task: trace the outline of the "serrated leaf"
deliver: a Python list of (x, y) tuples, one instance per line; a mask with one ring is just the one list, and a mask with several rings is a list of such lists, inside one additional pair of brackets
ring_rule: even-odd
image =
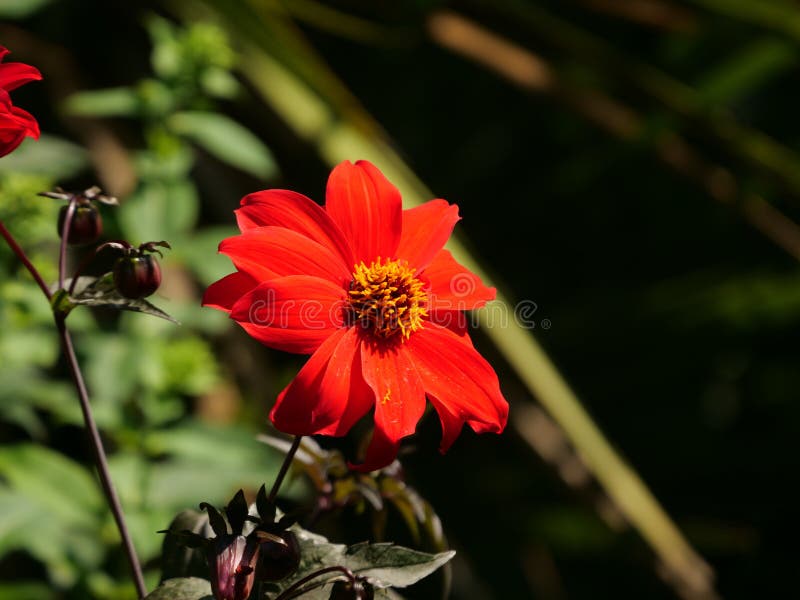
[[(340, 566), (350, 569), (353, 573), (367, 578), (376, 589), (376, 597), (392, 597), (387, 595), (381, 596), (377, 595), (378, 589), (394, 587), (407, 587), (427, 576), (446, 563), (455, 555), (454, 551), (430, 554), (387, 543), (371, 544), (365, 542), (348, 547), (342, 544), (331, 543), (324, 537), (298, 527), (292, 527), (300, 542), (301, 562), (297, 571), (289, 577), (279, 582), (269, 584), (264, 587), (269, 593), (278, 594), (306, 576), (325, 567)], [(309, 586), (310, 590), (302, 595), (303, 599), (318, 600), (327, 600), (333, 583), (342, 577), (340, 573), (332, 572), (315, 579)]]
[(455, 551), (448, 551), (433, 555), (388, 543), (370, 544), (365, 542), (348, 548), (345, 557), (346, 566), (356, 573), (369, 578), (375, 587), (407, 587), (427, 576), (446, 563), (455, 555)]
[(199, 111), (187, 111), (174, 114), (169, 120), (170, 127), (176, 132), (192, 141), (217, 158), (260, 179), (272, 178), (276, 172), (276, 164), (270, 151), (256, 136), (243, 126), (223, 114)]
[(65, 100), (64, 107), (67, 112), (76, 116), (101, 117), (124, 116), (135, 116), (140, 110), (140, 100), (135, 90), (127, 87), (118, 87), (99, 90), (91, 90), (79, 92), (71, 95)]
[(210, 582), (204, 579), (192, 577), (170, 579), (163, 582), (152, 592), (145, 597), (145, 600), (213, 600), (213, 598)]
[[(100, 306), (143, 313), (158, 317), (178, 324), (178, 322), (168, 314), (144, 299), (131, 299), (123, 297), (116, 289), (113, 282), (113, 274), (109, 272), (85, 285), (85, 280), (92, 278), (83, 277), (79, 278), (75, 293), (69, 300), (73, 305)], [(83, 286), (81, 290), (77, 293), (77, 286)]]
[(184, 541), (181, 535), (172, 533), (186, 531), (207, 538), (213, 535), (207, 515), (197, 510), (185, 510), (178, 514), (169, 525), (170, 532), (165, 535), (162, 547), (162, 581), (179, 577), (204, 576), (208, 575), (208, 567), (203, 553), (184, 545)]

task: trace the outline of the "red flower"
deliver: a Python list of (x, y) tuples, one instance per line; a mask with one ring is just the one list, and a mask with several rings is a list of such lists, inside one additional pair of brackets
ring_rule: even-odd
[(509, 412), (494, 370), (470, 343), (463, 310), (477, 308), (495, 297), (495, 289), (484, 286), (478, 277), (456, 262), (443, 246), (459, 218), (457, 207), (439, 199), (403, 212), (399, 192), (370, 162), (342, 163), (330, 173), (324, 209), (302, 194), (284, 190), (266, 190), (246, 196), (236, 212), (241, 234), (220, 243), (220, 252), (230, 257), (238, 271), (209, 286), (202, 303), (229, 313), (250, 335), (272, 348), (312, 355), (296, 377), (280, 394), (270, 416), (278, 430), (297, 435), (323, 434), (341, 437), (374, 406), (375, 430), (361, 471), (373, 470), (389, 464), (397, 454), (401, 438), (413, 434), (424, 411), (427, 396), (439, 414), (443, 431), (442, 453), (455, 441), (465, 421), (477, 432), (502, 432)]
[(9, 92), (28, 82), (42, 79), (40, 72), (34, 67), (21, 63), (2, 63), (3, 58), (10, 52), (4, 47), (0, 45), (0, 158), (16, 149), (26, 136), (38, 139), (40, 134), (38, 125), (34, 117), (26, 111), (14, 106), (10, 100)]

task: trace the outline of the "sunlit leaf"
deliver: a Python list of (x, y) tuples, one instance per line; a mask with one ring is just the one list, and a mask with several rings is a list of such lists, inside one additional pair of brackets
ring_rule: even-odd
[(88, 166), (88, 155), (85, 149), (64, 139), (49, 135), (43, 134), (38, 141), (28, 137), (12, 154), (4, 156), (0, 164), (0, 173), (22, 173), (46, 176), (56, 180), (62, 180), (70, 178), (78, 174)]
[(210, 582), (204, 579), (193, 577), (186, 578), (178, 578), (166, 580), (162, 583), (152, 592), (145, 597), (145, 600), (213, 600), (211, 589)]
[(65, 100), (64, 107), (67, 112), (76, 116), (100, 117), (135, 116), (140, 111), (140, 100), (135, 90), (127, 87), (119, 87), (100, 90), (91, 90), (79, 92), (70, 96)]
[(243, 126), (223, 114), (197, 111), (187, 111), (174, 114), (169, 121), (170, 127), (176, 132), (186, 137), (217, 158), (261, 179), (268, 179), (276, 175), (276, 164), (269, 149), (252, 133)]

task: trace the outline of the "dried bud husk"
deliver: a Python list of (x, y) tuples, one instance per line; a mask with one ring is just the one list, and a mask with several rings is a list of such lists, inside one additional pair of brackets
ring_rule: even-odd
[(206, 552), (211, 574), (211, 584), (213, 593), (216, 600), (247, 600), (252, 590), (255, 580), (256, 571), (255, 567), (259, 556), (259, 540), (254, 537), (246, 537), (242, 535), (227, 534), (216, 538), (207, 548)]

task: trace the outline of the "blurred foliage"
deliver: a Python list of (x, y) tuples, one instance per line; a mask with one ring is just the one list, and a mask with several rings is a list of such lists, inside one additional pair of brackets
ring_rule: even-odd
[[(81, 151), (85, 122), (98, 121), (123, 141), (136, 175), (135, 189), (116, 213), (106, 210), (114, 238), (168, 239), (176, 249), (164, 260), (166, 289), (157, 301), (184, 324), (179, 328), (144, 316), (77, 312), (70, 317), (104, 434), (114, 449), (113, 468), (141, 553), (153, 563), (162, 529), (174, 513), (205, 497), (220, 504), (234, 489), (270, 480), (274, 461), (251, 437), (268, 403), (300, 363), (266, 352), (228, 328), (224, 316), (196, 308), (201, 288), (231, 269), (226, 258), (215, 255), (216, 244), (231, 232), (237, 198), (269, 183), (323, 198), (326, 160), (356, 145), (354, 132), (378, 146), (388, 138), (430, 188), (461, 207), (471, 249), (515, 297), (536, 300), (537, 335), (607, 434), (638, 470), (716, 572), (718, 589), (725, 599), (792, 595), (796, 460), (799, 420), (796, 327), (800, 321), (797, 278), (800, 152), (798, 56), (800, 9), (784, 0), (538, 0), (377, 2), (333, 0), (147, 2), (147, 8), (98, 1), (0, 1), (0, 17), (19, 19), (1, 32), (15, 56), (34, 65), (55, 44), (73, 58), (85, 83), (56, 112), (53, 88), (20, 89), (18, 102), (36, 114), (48, 135), (0, 161), (0, 214), (52, 282), (56, 205), (32, 195), (57, 183), (82, 185), (105, 158)], [(523, 438), (510, 434), (496, 441), (465, 433), (445, 458), (433, 458), (439, 426), (426, 420), (416, 441), (421, 450), (404, 458), (410, 484), (438, 510), (455, 547), (453, 598), (671, 598), (675, 592), (658, 577), (642, 540), (631, 532), (564, 443), (538, 432), (538, 442), (557, 450), (540, 461)], [(65, 378), (47, 308), (34, 285), (0, 245), (0, 429), (8, 443), (0, 453), (0, 576), (1, 598), (117, 598), (131, 595), (110, 519), (94, 496), (74, 393)], [(521, 52), (501, 70), (489, 54), (454, 53), (431, 25), (445, 6)], [(333, 477), (345, 502), (328, 537), (353, 544), (371, 534), (358, 509), (378, 514), (385, 500), (369, 481)], [(527, 402), (528, 395), (497, 354), (495, 359), (512, 406)], [(45, 494), (56, 485), (81, 487), (56, 507)], [(399, 521), (411, 527), (419, 511), (397, 505)], [(225, 28), (210, 24), (208, 6), (218, 11)], [(298, 81), (314, 90), (319, 103), (298, 91)], [(46, 543), (25, 534), (49, 527)]]
[[(197, 109), (212, 109), (212, 97), (232, 98), (238, 87), (228, 70), (233, 56), (221, 31), (207, 24), (181, 29), (153, 17), (147, 23), (154, 44), (153, 67), (160, 79), (145, 79), (134, 87), (74, 94), (66, 102), (67, 111), (85, 116), (124, 115), (143, 124), (145, 147), (136, 154), (137, 189), (118, 209), (103, 207), (113, 235), (135, 241), (169, 239), (178, 249), (162, 262), (173, 283), (164, 287), (177, 297), (158, 299), (185, 323), (181, 326), (140, 315), (74, 311), (70, 317), (97, 421), (111, 449), (110, 466), (140, 558), (156, 567), (162, 539), (156, 532), (166, 526), (176, 512), (197, 504), (199, 497), (220, 501), (241, 485), (255, 486), (273, 477), (277, 457), (255, 441), (253, 423), (206, 424), (191, 415), (197, 402), (227, 400), (217, 392), (225, 382), (205, 335), (220, 331), (226, 319), (200, 308), (197, 297), (200, 287), (226, 273), (225, 261), (214, 261), (216, 245), (225, 234), (219, 227), (198, 230), (199, 196), (189, 174), (196, 162), (188, 139), (218, 158), (261, 176), (275, 173), (270, 153), (254, 136), (226, 116)], [(43, 598), (59, 590), (74, 598), (133, 598), (115, 528), (95, 480), (82, 429), (83, 422), (73, 387), (59, 364), (59, 349), (47, 303), (4, 245), (0, 247), (0, 413), (3, 431), (13, 442), (0, 448), (0, 508), (4, 514), (0, 535), (0, 555), (17, 562), (14, 552), (23, 551), (45, 568), (52, 591), (38, 597), (41, 587), (23, 581), (0, 590), (0, 594)], [(55, 280), (57, 202), (34, 194), (85, 175), (88, 154), (78, 145), (45, 135), (0, 163), (0, 216), (27, 250), (47, 281)], [(213, 122), (213, 137), (197, 132)], [(159, 575), (157, 567), (147, 572), (151, 585)]]

